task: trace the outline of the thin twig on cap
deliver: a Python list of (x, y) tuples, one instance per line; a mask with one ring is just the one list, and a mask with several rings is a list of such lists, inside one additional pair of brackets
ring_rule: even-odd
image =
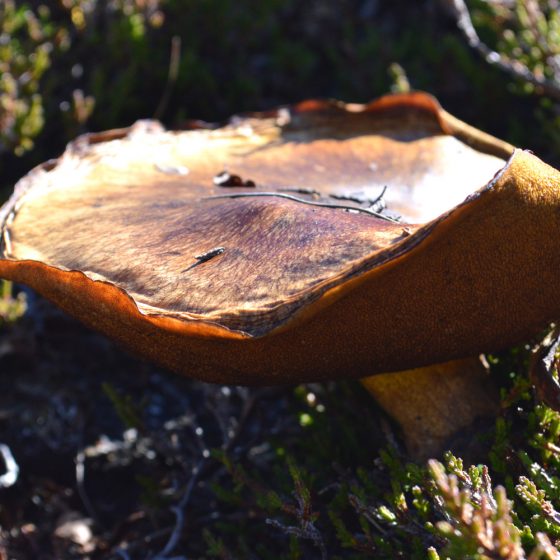
[(277, 197), (308, 205), (334, 209), (340, 209), (348, 211), (353, 211), (367, 214), (392, 223), (399, 223), (398, 220), (382, 214), (368, 208), (331, 204), (311, 201), (303, 199), (290, 195), (278, 192), (257, 192), (253, 193), (237, 193), (226, 195), (219, 195), (204, 197), (203, 200), (210, 200), (236, 198), (261, 197)]

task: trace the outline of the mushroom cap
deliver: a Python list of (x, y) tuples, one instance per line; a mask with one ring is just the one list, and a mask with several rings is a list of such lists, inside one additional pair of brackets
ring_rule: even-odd
[[(455, 119), (426, 94), (386, 96), (366, 106), (312, 101), (268, 113), (235, 118), (225, 127), (166, 132), (158, 123), (141, 121), (130, 128), (82, 136), (70, 144), (61, 158), (38, 167), (21, 180), (0, 214), (2, 226), (0, 276), (27, 284), (91, 327), (101, 331), (141, 355), (188, 376), (214, 382), (268, 384), (362, 376), (417, 367), (508, 346), (539, 330), (559, 312), (537, 273), (547, 258), (549, 281), (557, 277), (560, 264), (550, 237), (560, 234), (558, 173), (527, 152), (522, 152)], [(403, 217), (397, 222), (369, 208), (385, 187), (388, 207)]]

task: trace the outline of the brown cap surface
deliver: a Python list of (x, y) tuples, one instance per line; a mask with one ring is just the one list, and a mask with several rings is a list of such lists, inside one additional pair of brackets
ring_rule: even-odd
[[(537, 286), (519, 286), (526, 273), (515, 269), (516, 264), (544, 256), (543, 242), (530, 249), (539, 221), (558, 232), (557, 187), (545, 188), (541, 183), (557, 181), (556, 172), (529, 154), (519, 152), (505, 165), (514, 148), (467, 126), (444, 112), (431, 97), (419, 93), (384, 98), (365, 106), (310, 101), (289, 109), (234, 119), (227, 127), (166, 133), (156, 122), (140, 122), (129, 129), (84, 136), (72, 143), (60, 159), (37, 168), (19, 183), (13, 197), (4, 207), (0, 275), (28, 284), (72, 314), (143, 355), (184, 374), (212, 381), (261, 384), (356, 376), (420, 366), (506, 345), (550, 320), (553, 309), (522, 302)], [(389, 213), (371, 205), (384, 190)], [(400, 223), (390, 218), (400, 213)]]

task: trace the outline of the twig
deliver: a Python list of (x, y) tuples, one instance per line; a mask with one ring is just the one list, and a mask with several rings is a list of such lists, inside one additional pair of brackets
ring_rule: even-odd
[(475, 30), (468, 8), (463, 0), (448, 0), (448, 3), (457, 21), (457, 25), (467, 40), (469, 46), (475, 50), (489, 63), (497, 67), (515, 77), (540, 88), (543, 93), (552, 98), (560, 100), (560, 82), (557, 80), (551, 80), (544, 77), (537, 76), (524, 64), (517, 60), (512, 60), (493, 50), (483, 43)]
[[(254, 412), (257, 404), (259, 400), (265, 397), (274, 396), (282, 391), (276, 388), (265, 388), (258, 390), (249, 397), (244, 406), (234, 433), (227, 441), (223, 443), (222, 448), (224, 452), (228, 453), (234, 449), (238, 442), (248, 421)], [(206, 461), (201, 470), (198, 474), (198, 478), (208, 478), (214, 475), (215, 471), (222, 467), (221, 463), (217, 460), (210, 457)], [(200, 441), (198, 437), (196, 442)]]
[(560, 384), (553, 374), (556, 364), (556, 357), (560, 348), (560, 326), (557, 325), (553, 330), (534, 350), (529, 369), (529, 379), (534, 386), (539, 399), (555, 411), (560, 411)]
[(0, 488), (8, 488), (16, 483), (19, 475), (19, 467), (13, 456), (9, 447), (5, 444), (0, 444), (0, 455), (4, 463), (5, 469), (5, 473), (0, 476)]
[(537, 545), (529, 557), (529, 560), (536, 560), (543, 557), (551, 559), (558, 560), (560, 557), (558, 550), (552, 543), (549, 538), (545, 533), (537, 532), (535, 538)]
[(286, 188), (282, 188), (278, 191), (285, 192), (294, 192), (294, 193), (307, 195), (314, 196), (320, 196), (320, 192), (314, 189), (309, 188), (287, 187)]
[(350, 493), (348, 496), (348, 500), (358, 515), (363, 515), (368, 522), (372, 525), (379, 531), (381, 535), (386, 535), (387, 533), (380, 523), (376, 520), (372, 513), (370, 509), (364, 505), (358, 497)]
[(218, 256), (224, 253), (225, 249), (224, 247), (217, 247), (198, 255), (194, 256), (194, 259), (196, 259), (196, 262), (180, 272), (186, 272), (196, 267), (201, 264), (210, 260), (217, 256)]
[(385, 208), (384, 197), (388, 187), (386, 185), (382, 188), (382, 192), (374, 199), (349, 195), (330, 194), (329, 197), (339, 200), (346, 200), (358, 203), (360, 204), (367, 203), (369, 204), (369, 209), (377, 212), (381, 212)]
[(539, 30), (539, 23), (538, 21), (539, 11), (542, 16), (537, 0), (525, 0), (525, 9), (530, 25), (528, 28), (533, 38), (537, 44), (543, 56), (547, 58), (554, 55), (550, 50), (547, 40)]
[(205, 262), (215, 257), (224, 253), (225, 248), (221, 246), (210, 249), (201, 254), (194, 256), (195, 259), (201, 263)]
[(154, 119), (161, 119), (162, 116), (166, 109), (174, 86), (178, 76), (180, 63), (181, 45), (181, 37), (177, 35), (172, 37), (171, 44), (171, 48), (169, 64), (168, 76), (165, 88), (154, 115)]
[[(126, 550), (121, 547), (114, 549), (112, 553), (121, 555), (124, 550), (128, 556), (132, 552), (140, 548), (144, 550), (155, 541), (159, 540), (172, 532), (172, 528), (166, 527), (144, 536), (137, 541), (132, 542), (127, 544)], [(169, 558), (165, 560), (170, 560)]]
[(261, 389), (251, 394), (245, 402), (234, 433), (227, 441), (224, 446), (224, 451), (227, 452), (231, 451), (237, 443), (245, 427), (248, 420), (254, 412), (257, 402), (265, 395), (269, 393), (269, 389)]
[(296, 202), (309, 205), (334, 209), (340, 209), (348, 211), (354, 211), (363, 213), (394, 223), (399, 223), (397, 220), (370, 209), (361, 207), (347, 206), (325, 203), (316, 202), (303, 199), (290, 195), (277, 192), (256, 192), (254, 193), (238, 193), (226, 195), (219, 195), (204, 197), (203, 200), (209, 200), (235, 198), (262, 197), (275, 197), (287, 199)]
[(322, 560), (326, 560), (328, 558), (325, 543), (318, 529), (310, 522), (303, 527), (287, 526), (274, 519), (267, 518), (265, 522), (270, 525), (282, 531), (288, 535), (293, 535), (299, 538), (304, 539), (311, 540), (316, 547), (320, 550)]
[(76, 465), (75, 474), (78, 493), (87, 512), (90, 517), (99, 523), (99, 519), (91, 502), (85, 488), (85, 461), (86, 455), (84, 450), (80, 450), (77, 454), (75, 460)]
[(115, 554), (116, 554), (122, 558), (124, 560), (130, 560), (130, 556), (126, 550), (121, 548), (115, 550)]
[(175, 526), (171, 535), (162, 551), (154, 557), (154, 560), (173, 560), (167, 557), (174, 549), (179, 541), (183, 527), (185, 522), (184, 517), (184, 511), (191, 497), (195, 484), (198, 479), (206, 459), (204, 457), (195, 468), (189, 482), (181, 499), (177, 505), (171, 508), (171, 510), (175, 516)]

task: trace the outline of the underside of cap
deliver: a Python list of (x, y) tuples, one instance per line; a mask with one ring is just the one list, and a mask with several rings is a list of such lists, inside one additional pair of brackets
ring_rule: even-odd
[[(13, 197), (3, 208), (1, 275), (30, 285), (75, 316), (149, 358), (188, 375), (219, 382), (268, 383), (357, 376), (412, 367), (482, 351), (502, 340), (507, 343), (550, 318), (538, 305), (522, 326), (514, 324), (519, 312), (510, 313), (501, 335), (476, 326), (484, 301), (493, 299), (497, 284), (495, 271), (479, 269), (492, 257), (502, 273), (510, 239), (501, 230), (515, 212), (525, 211), (525, 235), (532, 235), (536, 195), (552, 206), (555, 189), (540, 191), (534, 176), (551, 178), (555, 172), (530, 155), (518, 153), (506, 164), (513, 147), (474, 130), (445, 113), (429, 95), (389, 96), (364, 107), (312, 101), (289, 109), (235, 119), (223, 128), (168, 132), (152, 122), (77, 139), (60, 159), (36, 169), (20, 182)], [(468, 311), (477, 315), (465, 328), (452, 326), (453, 318)]]

